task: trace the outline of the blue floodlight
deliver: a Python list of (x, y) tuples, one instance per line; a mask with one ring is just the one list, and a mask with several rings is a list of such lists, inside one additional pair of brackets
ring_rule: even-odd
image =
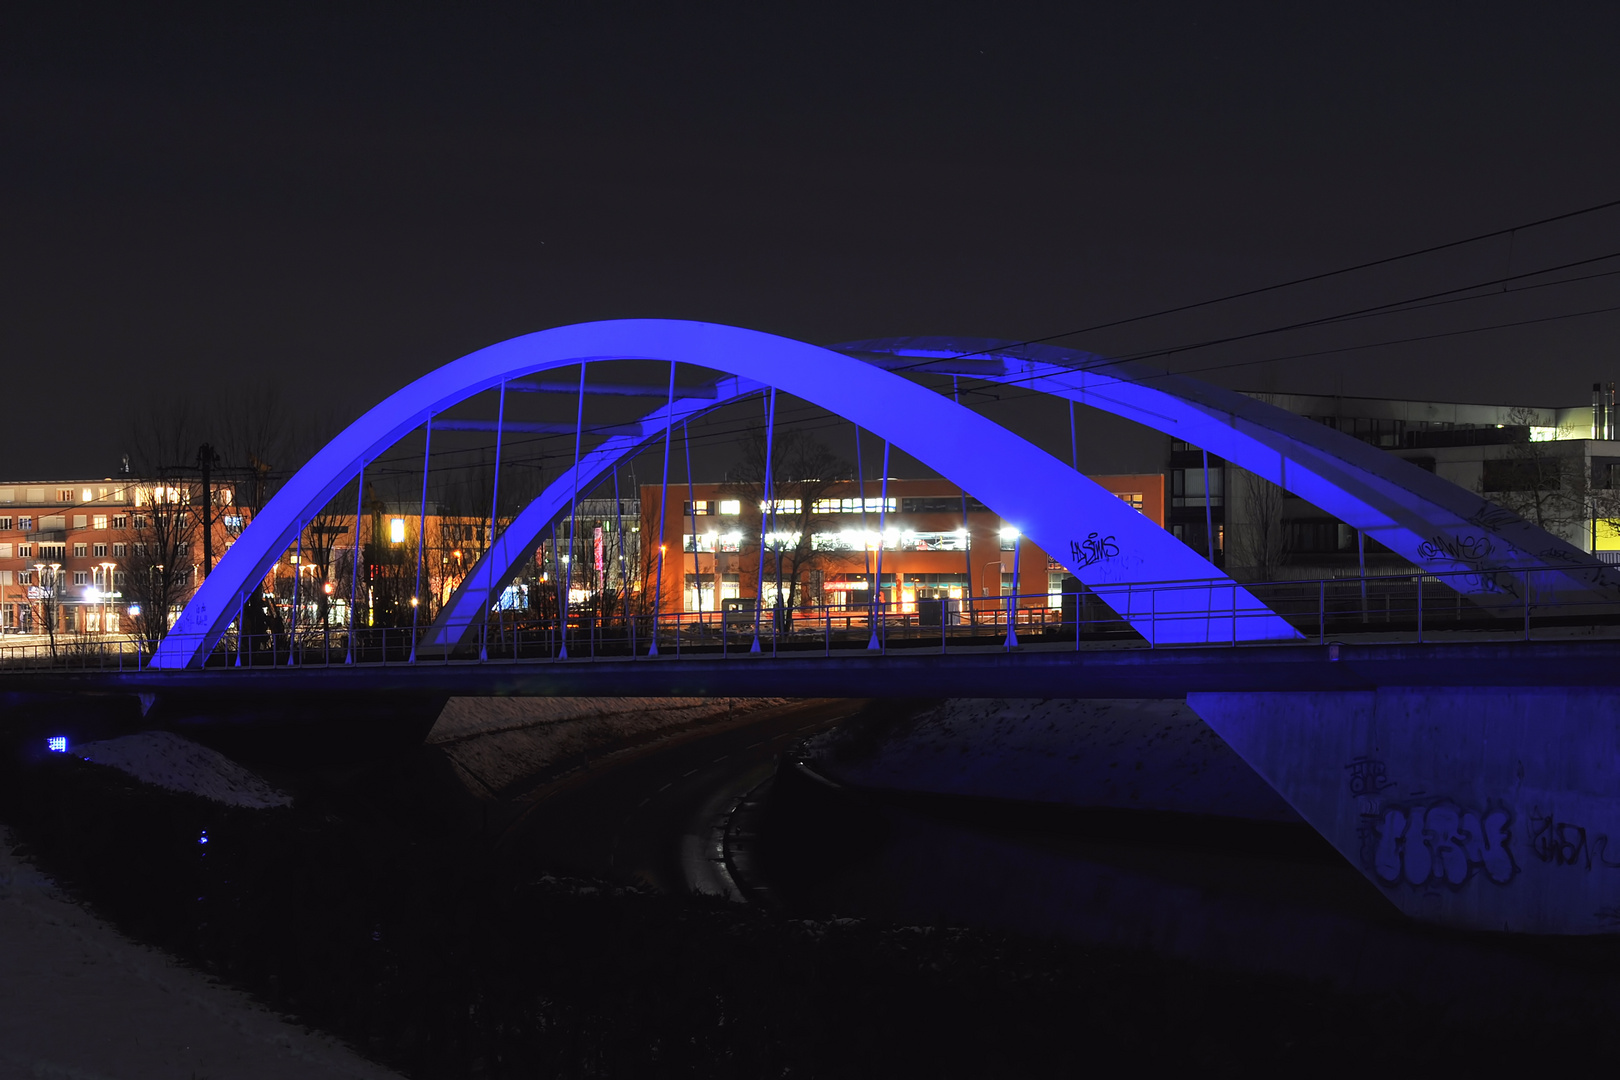
[(66, 753), (68, 749), (68, 738), (65, 736), (52, 736), (47, 739), (47, 747), (50, 752), (59, 753)]

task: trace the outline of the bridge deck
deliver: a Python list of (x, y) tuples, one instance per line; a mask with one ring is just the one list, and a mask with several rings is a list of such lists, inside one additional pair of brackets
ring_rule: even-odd
[(1007, 651), (932, 653), (892, 651), (887, 654), (732, 655), (727, 658), (613, 658), (531, 661), (457, 661), (425, 663), (123, 671), (0, 671), (0, 693), (232, 694), (241, 696), (384, 691), (459, 696), (563, 696), (1014, 697), (1172, 698), (1199, 691), (1359, 690), (1380, 686), (1620, 686), (1620, 639), (1513, 642), (1367, 643), (1077, 651), (1033, 646)]

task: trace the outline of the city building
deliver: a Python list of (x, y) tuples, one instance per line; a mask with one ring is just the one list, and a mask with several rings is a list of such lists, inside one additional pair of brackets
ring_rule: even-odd
[[(915, 612), (917, 601), (998, 598), (1017, 592), (1021, 606), (1060, 606), (1065, 569), (986, 506), (946, 480), (890, 478), (885, 485), (879, 480), (795, 483), (768, 507), (763, 524), (766, 537), (765, 580), (760, 592), (761, 495), (736, 484), (711, 483), (641, 487), (641, 534), (647, 538), (649, 602), (665, 613), (718, 611), (727, 601), (746, 602), (761, 596), (763, 605), (832, 606), (859, 609), (879, 600), (892, 611)], [(1164, 475), (1151, 473), (1090, 478), (1162, 526), (1165, 518)]]
[[(137, 570), (150, 571), (159, 556), (154, 534), (160, 534), (168, 552), (180, 555), (185, 564), (174, 576), (185, 586), (170, 600), (182, 605), (198, 579), (204, 557), (197, 529), (184, 525), (185, 533), (153, 527), (153, 518), (173, 518), (177, 525), (195, 511), (193, 500), (200, 500), (200, 491), (183, 482), (143, 483), (124, 478), (0, 482), (0, 627), (9, 632), (78, 634), (127, 631), (126, 620), (139, 615), (141, 590), (130, 590), (129, 575)], [(214, 516), (216, 558), (242, 526), (242, 519), (229, 510), (230, 490), (214, 490), (220, 509)]]
[[(1304, 416), (1382, 449), (1509, 509), (1606, 562), (1620, 563), (1620, 442), (1615, 441), (1616, 410), (1611, 389), (1594, 389), (1593, 404), (1573, 407), (1475, 404), (1323, 395), (1249, 393), (1251, 397)], [(1168, 466), (1168, 528), (1196, 550), (1214, 554), (1215, 562), (1243, 580), (1329, 577), (1357, 574), (1411, 572), (1412, 565), (1332, 516), (1189, 444), (1171, 441)]]

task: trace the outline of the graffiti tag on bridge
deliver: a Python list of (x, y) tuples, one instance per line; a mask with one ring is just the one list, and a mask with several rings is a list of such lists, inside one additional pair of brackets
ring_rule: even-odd
[(1351, 794), (1358, 797), (1375, 795), (1387, 788), (1393, 786), (1395, 782), (1388, 777), (1386, 764), (1381, 760), (1360, 755), (1344, 767), (1350, 772), (1349, 785)]
[(1090, 532), (1084, 541), (1071, 541), (1071, 557), (1075, 561), (1077, 569), (1089, 566), (1106, 558), (1114, 558), (1120, 556), (1120, 550), (1115, 540), (1115, 535), (1100, 536), (1098, 532)]
[(1603, 833), (1589, 833), (1587, 827), (1568, 822), (1557, 821), (1552, 814), (1542, 815), (1533, 812), (1529, 819), (1529, 845), (1531, 854), (1541, 862), (1559, 866), (1578, 866), (1590, 871), (1595, 865), (1611, 868), (1620, 868), (1620, 863), (1607, 859), (1608, 835)]
[(1425, 561), (1447, 565), (1470, 572), (1464, 580), (1470, 587), (1493, 593), (1502, 592), (1515, 597), (1519, 594), (1512, 577), (1487, 564), (1494, 553), (1494, 545), (1489, 536), (1472, 534), (1455, 536), (1436, 534), (1418, 546), (1418, 555)]
[(1472, 535), (1452, 537), (1437, 534), (1419, 546), (1418, 552), (1421, 557), (1428, 560), (1440, 559), (1477, 568), (1478, 563), (1493, 553), (1494, 547), (1489, 537)]
[(1377, 841), (1373, 856), (1373, 869), (1378, 879), (1387, 884), (1405, 883), (1422, 886), (1431, 882), (1460, 887), (1481, 870), (1494, 884), (1507, 884), (1518, 871), (1508, 847), (1511, 840), (1510, 815), (1501, 809), (1480, 813), (1462, 810), (1453, 803), (1443, 801), (1424, 806), (1387, 808), (1374, 826)]

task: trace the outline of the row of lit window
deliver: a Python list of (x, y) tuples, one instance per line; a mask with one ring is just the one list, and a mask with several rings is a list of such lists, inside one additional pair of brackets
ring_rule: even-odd
[[(53, 503), (125, 502), (132, 493), (135, 505), (171, 503), (189, 504), (194, 500), (189, 486), (176, 487), (165, 485), (146, 487), (136, 485), (132, 489), (107, 487), (55, 488)], [(28, 488), (2, 487), (0, 491), (0, 504), (18, 502), (17, 491), (22, 490), (25, 497), (21, 501), (32, 504), (47, 502), (47, 488)], [(229, 505), (234, 497), (234, 490), (229, 487), (212, 488), (212, 500), (217, 505)]]
[[(876, 551), (881, 545), (884, 550), (960, 552), (968, 550), (969, 535), (966, 529), (942, 531), (914, 530), (891, 527), (883, 531), (846, 529), (835, 532), (819, 532), (811, 535), (811, 549), (821, 551)], [(743, 549), (745, 534), (739, 530), (723, 533), (712, 531), (700, 534), (685, 534), (682, 549), (687, 552), (737, 552)], [(778, 531), (765, 534), (765, 545), (770, 551), (797, 547), (803, 534), (798, 532)], [(1020, 534), (1016, 528), (1004, 527), (1000, 532), (1000, 550), (1012, 550)]]
[[(0, 586), (19, 585), (23, 586), (43, 584), (44, 580), (39, 572), (25, 569), (17, 571), (7, 570), (0, 570)], [(105, 575), (100, 567), (93, 570), (79, 570), (71, 571), (73, 586), (94, 586), (105, 589)], [(124, 585), (126, 581), (125, 571), (115, 571), (113, 578), (115, 587)]]
[[(898, 511), (901, 501), (893, 497), (886, 500), (880, 498), (819, 499), (812, 503), (812, 514), (862, 513), (879, 513), (884, 511), (886, 502), (888, 511)], [(688, 516), (738, 516), (742, 512), (740, 499), (704, 500), (683, 502), (683, 513)], [(765, 500), (761, 505), (764, 511), (782, 514), (798, 514), (803, 502), (798, 499)]]
[[(73, 515), (74, 529), (92, 528), (97, 530), (118, 529), (128, 529), (129, 517), (125, 515), (96, 514), (92, 515)], [(16, 517), (0, 515), (0, 531), (12, 531), (14, 524), (18, 531), (29, 532), (34, 531), (35, 516), (23, 515)], [(39, 519), (41, 530), (67, 529), (66, 515), (46, 515)]]
[[(98, 488), (85, 487), (77, 488), (54, 488), (55, 498), (51, 501), (62, 503), (82, 502), (87, 503), (100, 500), (124, 501), (125, 489), (102, 486)], [(25, 495), (24, 502), (31, 503), (43, 503), (47, 501), (46, 494), (48, 489), (41, 487), (29, 487), (22, 489)], [(0, 503), (13, 503), (18, 501), (17, 495), (18, 489), (14, 487), (0, 487)]]
[[(112, 556), (120, 557), (126, 555), (127, 547), (126, 543), (115, 543), (110, 545), (106, 543), (76, 543), (72, 545), (74, 558), (84, 558), (93, 556), (99, 558), (108, 556), (110, 547)], [(39, 548), (39, 558), (66, 558), (66, 544), (42, 543), (37, 545), (28, 543), (15, 544), (17, 558), (32, 558), (35, 546)], [(12, 558), (13, 544), (0, 542), (0, 558)]]

